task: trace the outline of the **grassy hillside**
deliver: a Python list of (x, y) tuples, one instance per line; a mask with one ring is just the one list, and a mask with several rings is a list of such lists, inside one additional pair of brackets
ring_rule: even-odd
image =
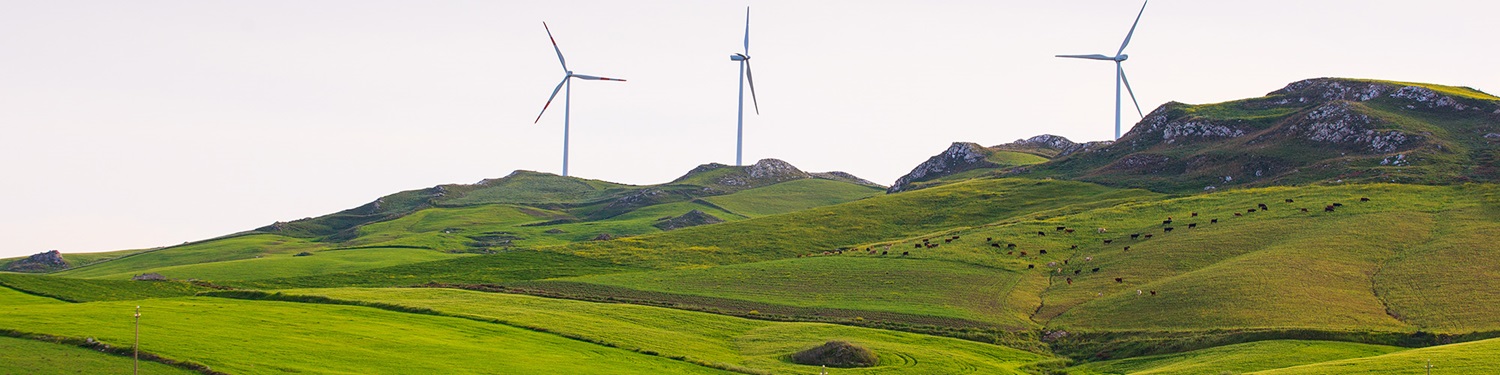
[(269, 279), (224, 281), (220, 283), (232, 286), (267, 289), (354, 286), (406, 286), (433, 283), (473, 284), (500, 283), (584, 275), (639, 271), (643, 268), (627, 266), (586, 258), (553, 252), (514, 250), (491, 255), (482, 255), (356, 271)]
[(1398, 347), (1340, 342), (1320, 341), (1276, 340), (1231, 345), (1182, 353), (1097, 362), (1068, 368), (1069, 373), (1081, 375), (1094, 374), (1128, 374), (1151, 375), (1189, 374), (1235, 374), (1354, 358), (1371, 357), (1406, 350)]
[(1020, 373), (1017, 369), (1046, 357), (1000, 346), (907, 333), (815, 323), (788, 323), (760, 321), (669, 309), (623, 304), (595, 303), (512, 295), (441, 289), (318, 289), (286, 291), (290, 294), (323, 296), (343, 300), (368, 301), (422, 308), (487, 320), (492, 319), (511, 325), (536, 328), (643, 352), (650, 351), (666, 357), (684, 357), (686, 361), (745, 370), (753, 373), (816, 374), (818, 367), (791, 364), (784, 358), (789, 354), (836, 339), (856, 342), (875, 351), (880, 358), (880, 365), (872, 368), (832, 370), (842, 374), (922, 373), (927, 374), (975, 373), (1001, 374)]
[[(46, 375), (129, 373), (134, 366), (130, 358), (101, 353), (87, 349), (69, 345), (24, 339), (0, 336), (0, 372), (11, 374)], [(146, 361), (139, 364), (141, 372), (147, 374), (182, 375), (199, 374), (194, 371), (181, 369), (153, 362)]]
[(141, 348), (168, 358), (199, 362), (219, 371), (240, 374), (264, 374), (298, 372), (321, 373), (434, 373), (457, 374), (500, 373), (587, 373), (603, 368), (622, 374), (725, 373), (715, 369), (508, 326), (456, 318), (401, 313), (362, 307), (190, 298), (20, 306), (0, 316), (0, 328), (70, 337), (93, 337), (118, 347), (132, 341), (131, 315), (136, 305), (142, 305)]
[(315, 251), (328, 248), (328, 246), (303, 239), (270, 234), (255, 234), (189, 244), (127, 256), (114, 260), (54, 273), (60, 276), (81, 278), (115, 276), (126, 274), (139, 274), (151, 269), (172, 266), (252, 259), (272, 255), (291, 255), (305, 251)]
[[(1278, 375), (1307, 374), (1370, 374), (1368, 373), (1418, 375), (1431, 373), (1444, 374), (1476, 374), (1500, 372), (1500, 338), (1480, 341), (1439, 346), (1397, 352), (1376, 356), (1333, 361), (1255, 372), (1253, 374)], [(1425, 367), (1430, 364), (1433, 368), (1429, 372)]]
[(36, 296), (40, 296), (58, 300), (74, 302), (97, 301), (117, 301), (186, 296), (193, 295), (208, 288), (180, 281), (136, 281), (114, 280), (91, 280), (39, 275), (0, 273), (0, 293), (10, 289)]
[(750, 217), (768, 216), (852, 201), (879, 195), (883, 191), (878, 188), (820, 179), (807, 179), (787, 182), (733, 194), (703, 198), (703, 200), (735, 214)]

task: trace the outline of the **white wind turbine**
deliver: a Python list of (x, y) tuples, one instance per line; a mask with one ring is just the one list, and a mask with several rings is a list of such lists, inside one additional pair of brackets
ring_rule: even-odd
[(626, 81), (623, 79), (619, 79), (578, 74), (568, 69), (564, 58), (550, 32), (550, 30), (544, 22), (544, 26), (553, 45), (565, 74), (561, 82), (556, 87), (536, 119), (533, 124), (538, 122), (560, 90), (566, 85), (568, 89), (565, 95), (565, 109), (563, 153), (562, 176), (568, 176), (569, 124), (570, 111), (571, 79), (576, 78), (587, 80), (620, 81)]
[(744, 43), (744, 53), (737, 53), (730, 56), (730, 60), (740, 62), (739, 99), (736, 153), (736, 166), (742, 165), (743, 136), (743, 99), (746, 82), (748, 81), (753, 102), (755, 106), (756, 114), (758, 114), (758, 100), (756, 99), (753, 78), (749, 64), (750, 57), (748, 53), (749, 37), (749, 7), (747, 7), (746, 22), (746, 29)]
[(1128, 55), (1123, 53), (1130, 41), (1134, 31), (1146, 6), (1146, 2), (1143, 2), (1142, 8), (1120, 48), (1114, 56), (1107, 56), (1099, 54), (1085, 55), (1057, 55), (1055, 57), (1113, 61), (1116, 65), (1117, 78), (1116, 83), (1115, 137), (1117, 140), (1121, 135), (1121, 96), (1120, 87), (1122, 83), (1127, 91), (1129, 92), (1139, 114), (1143, 117), (1144, 116), (1123, 71), (1121, 63), (1128, 59)]

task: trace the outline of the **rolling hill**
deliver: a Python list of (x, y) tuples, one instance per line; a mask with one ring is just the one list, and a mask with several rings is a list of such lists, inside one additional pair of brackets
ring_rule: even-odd
[[(1500, 192), (1494, 163), (1500, 140), (1500, 98), (1462, 87), (1387, 81), (1321, 78), (1296, 82), (1262, 97), (1205, 105), (1171, 103), (1157, 108), (1117, 142), (1077, 143), (1049, 134), (991, 147), (958, 141), (887, 188), (841, 173), (807, 173), (772, 158), (741, 168), (708, 163), (665, 185), (636, 186), (523, 171), (471, 185), (444, 185), (388, 195), (361, 207), (183, 245), (96, 255), (60, 254), (72, 266), (40, 275), (0, 273), (0, 348), (70, 356), (86, 337), (119, 347), (128, 337), (121, 318), (135, 304), (152, 312), (148, 351), (183, 370), (199, 364), (234, 373), (324, 371), (355, 373), (537, 371), (576, 373), (606, 368), (618, 373), (817, 373), (820, 368), (792, 363), (790, 354), (834, 340), (854, 342), (879, 354), (878, 365), (838, 373), (1069, 373), (1074, 374), (1351, 373), (1417, 371), (1428, 357), (1441, 369), (1470, 373), (1500, 372), (1492, 359), (1500, 327)], [(89, 366), (118, 366), (117, 357), (87, 359)], [(149, 271), (174, 281), (129, 281)], [(5, 371), (48, 362), (30, 359)]]

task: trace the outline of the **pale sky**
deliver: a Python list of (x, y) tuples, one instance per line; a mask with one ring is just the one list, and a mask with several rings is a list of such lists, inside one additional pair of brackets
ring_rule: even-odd
[[(1109, 62), (1056, 59), (1053, 54), (1114, 54), (1141, 5), (1140, 1), (530, 1), (0, 1), (0, 198), (0, 258), (46, 251), (87, 252), (172, 245), (353, 207), (397, 191), (500, 177), (518, 169), (560, 173), (562, 98), (537, 125), (531, 123), (562, 73), (541, 23), (547, 21), (575, 73), (624, 78), (629, 82), (575, 81), (570, 172), (574, 176), (635, 184), (667, 183), (700, 163), (733, 163), (738, 64), (727, 57), (741, 49), (745, 5), (752, 6), (751, 47), (762, 115), (746, 115), (746, 161), (779, 157), (807, 171), (842, 170), (886, 185), (955, 140), (994, 145), (1047, 132), (1079, 141), (1106, 140), (1113, 135), (1113, 68)], [(1169, 101), (1208, 103), (1263, 95), (1296, 80), (1328, 76), (1420, 81), (1500, 91), (1500, 42), (1492, 27), (1500, 2), (1327, 0), (1217, 1), (1155, 0), (1148, 6), (1130, 46), (1125, 69), (1145, 112)], [(1126, 127), (1139, 120), (1126, 98)]]

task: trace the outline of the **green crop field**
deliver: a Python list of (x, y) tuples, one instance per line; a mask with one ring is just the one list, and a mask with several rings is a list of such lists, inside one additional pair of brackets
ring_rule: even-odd
[(1371, 357), (1408, 349), (1388, 346), (1326, 341), (1274, 340), (1230, 345), (1181, 353), (1096, 362), (1069, 368), (1069, 373), (1081, 375), (1096, 374), (1130, 374), (1153, 375), (1190, 374), (1235, 374), (1353, 358)]
[(484, 320), (498, 320), (506, 324), (539, 329), (629, 349), (654, 352), (667, 357), (684, 357), (687, 361), (754, 372), (815, 374), (818, 368), (789, 363), (784, 356), (835, 339), (852, 341), (873, 350), (882, 358), (879, 366), (862, 369), (838, 369), (840, 374), (879, 374), (902, 373), (942, 374), (955, 373), (1020, 373), (1017, 369), (1047, 357), (1004, 347), (962, 340), (891, 331), (814, 323), (786, 323), (761, 321), (638, 305), (584, 302), (524, 296), (443, 289), (331, 289), (289, 290), (286, 294), (322, 296), (342, 300), (367, 301), (423, 308)]

